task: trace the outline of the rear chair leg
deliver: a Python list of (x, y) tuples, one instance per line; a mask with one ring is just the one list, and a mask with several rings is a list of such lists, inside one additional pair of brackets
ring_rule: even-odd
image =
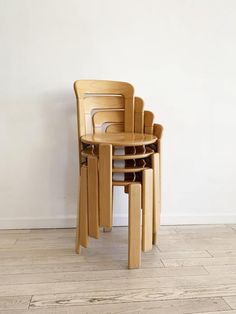
[(159, 153), (156, 153), (152, 155), (152, 159), (153, 177), (153, 241), (152, 239), (153, 245), (157, 245), (158, 239), (158, 232), (160, 224), (160, 170), (159, 163), (160, 165), (159, 157)]

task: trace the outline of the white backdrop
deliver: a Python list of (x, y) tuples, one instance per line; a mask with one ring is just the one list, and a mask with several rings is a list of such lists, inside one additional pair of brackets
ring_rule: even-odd
[[(77, 79), (104, 79), (128, 81), (135, 86), (136, 94), (145, 100), (145, 107), (156, 114), (156, 120), (163, 124), (165, 128), (163, 143), (163, 193), (162, 224), (189, 223), (236, 223), (236, 153), (235, 142), (236, 126), (235, 122), (236, 104), (236, 1), (232, 0), (94, 0), (39, 0), (0, 0), (0, 197), (0, 228), (49, 227), (73, 226), (76, 208), (78, 164), (75, 98), (71, 84)], [(127, 217), (127, 201), (122, 191), (118, 190), (115, 195), (115, 224), (125, 224)]]

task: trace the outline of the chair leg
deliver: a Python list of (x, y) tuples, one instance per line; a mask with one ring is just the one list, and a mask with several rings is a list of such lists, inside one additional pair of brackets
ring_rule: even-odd
[[(103, 227), (103, 233), (111, 232), (112, 231), (112, 227)], [(112, 186), (112, 202), (113, 204), (114, 194), (114, 186)]]
[(99, 197), (100, 219), (100, 226), (105, 227), (111, 228), (112, 226), (112, 190), (112, 145), (108, 144), (100, 144), (99, 147)]
[(156, 153), (152, 155), (152, 159), (153, 177), (153, 239), (152, 241), (154, 245), (157, 245), (158, 237), (158, 231), (160, 224), (160, 179), (159, 160), (159, 153)]
[(145, 169), (147, 170), (143, 170), (142, 189), (142, 250), (145, 252), (152, 250), (152, 240), (153, 218), (153, 170), (151, 169)]
[(82, 247), (87, 247), (88, 243), (88, 223), (87, 202), (87, 166), (82, 166), (81, 168), (80, 185), (80, 189), (78, 205), (77, 216), (76, 240), (76, 253), (80, 254), (80, 245), (84, 246)]
[(129, 185), (129, 216), (128, 239), (128, 268), (131, 269), (139, 268), (140, 267), (141, 255), (141, 184), (137, 183), (133, 183)]
[(98, 197), (98, 158), (95, 156), (90, 155), (89, 157), (88, 155), (88, 228), (89, 236), (90, 236), (97, 239), (99, 236), (99, 218)]

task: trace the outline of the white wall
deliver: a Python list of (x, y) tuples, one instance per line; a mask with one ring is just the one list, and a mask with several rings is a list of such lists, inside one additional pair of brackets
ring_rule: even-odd
[[(163, 142), (163, 223), (236, 223), (236, 151), (235, 142), (236, 126), (235, 122), (236, 106), (236, 2), (232, 0), (98, 0), (39, 0), (0, 0), (0, 201), (0, 228), (45, 227), (72, 226), (75, 218), (78, 168), (75, 98), (72, 87), (73, 81), (86, 78), (120, 80), (131, 82), (135, 86), (136, 94), (144, 98), (147, 108), (155, 112), (157, 119), (166, 127)], [(125, 198), (115, 194), (116, 223), (125, 223), (127, 212)]]

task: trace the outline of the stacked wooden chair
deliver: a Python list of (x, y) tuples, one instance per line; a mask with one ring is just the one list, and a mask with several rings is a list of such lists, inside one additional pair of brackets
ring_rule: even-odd
[(124, 186), (126, 192), (129, 196), (128, 257), (128, 268), (140, 268), (141, 249), (145, 252), (151, 250), (153, 244), (157, 244), (157, 235), (160, 219), (160, 156), (162, 128), (161, 124), (153, 124), (154, 116), (152, 112), (144, 110), (144, 104), (142, 99), (134, 96), (134, 88), (129, 83), (112, 81), (88, 80), (80, 80), (73, 83), (77, 99), (77, 107), (80, 166), (80, 190), (79, 197), (76, 242), (76, 252), (80, 253), (80, 246), (87, 247), (89, 236), (98, 239), (101, 226), (106, 230), (111, 230), (113, 214), (112, 208), (113, 186)]

